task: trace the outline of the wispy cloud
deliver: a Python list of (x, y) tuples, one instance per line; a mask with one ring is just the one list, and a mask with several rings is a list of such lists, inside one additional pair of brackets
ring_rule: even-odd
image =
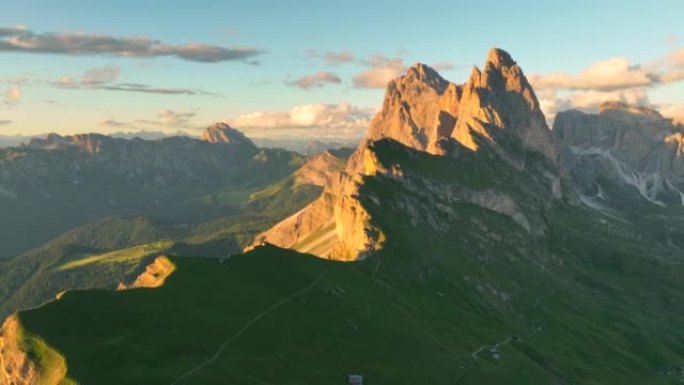
[(392, 58), (379, 54), (374, 54), (361, 62), (370, 68), (354, 76), (352, 80), (353, 86), (357, 88), (384, 89), (390, 81), (404, 73), (408, 69), (404, 63), (404, 59), (400, 56)]
[(121, 83), (121, 84), (97, 86), (96, 89), (112, 91), (131, 92), (173, 95), (206, 95), (215, 96), (219, 94), (198, 89), (176, 88), (161, 88), (148, 85), (131, 83)]
[(22, 96), (20, 85), (16, 84), (12, 84), (6, 89), (4, 97), (4, 102), (6, 105), (13, 106), (17, 105), (20, 101)]
[(333, 73), (324, 71), (320, 71), (320, 72), (302, 77), (293, 81), (288, 82), (286, 84), (304, 89), (320, 88), (327, 84), (340, 84), (342, 81), (340, 77)]
[(128, 127), (130, 126), (130, 123), (126, 122), (119, 121), (113, 120), (103, 120), (98, 123), (98, 126), (103, 127), (111, 128)]
[(455, 69), (456, 67), (453, 63), (447, 62), (438, 62), (430, 65), (433, 69), (439, 72), (444, 71), (449, 71)]
[(120, 76), (121, 70), (118, 66), (108, 66), (106, 67), (94, 68), (86, 71), (83, 75), (81, 79), (81, 84), (86, 85), (99, 85), (112, 82), (117, 80)]
[(217, 95), (217, 94), (199, 89), (177, 88), (165, 88), (136, 83), (113, 83), (119, 78), (121, 71), (119, 67), (111, 66), (89, 69), (79, 78), (72, 76), (64, 76), (49, 83), (55, 87), (66, 89), (90, 89), (111, 91), (174, 95)]
[(138, 124), (178, 129), (196, 129), (200, 127), (191, 121), (196, 117), (196, 112), (192, 111), (176, 111), (168, 109), (164, 109), (158, 113), (155, 120), (139, 119), (134, 122)]
[(158, 40), (143, 36), (120, 37), (97, 34), (81, 33), (67, 33), (57, 32), (37, 33), (24, 27), (0, 27), (0, 51), (56, 54), (71, 55), (108, 55), (124, 57), (153, 57), (170, 56), (185, 60), (197, 62), (212, 63), (228, 61), (242, 61), (254, 64), (253, 58), (262, 53), (258, 49), (246, 47), (236, 47), (232, 48), (198, 43), (190, 43), (179, 45), (166, 44)]
[(10, 124), (13, 122), (10, 120), (0, 120), (0, 126), (5, 126)]
[(336, 52), (332, 51), (327, 51), (323, 52), (315, 49), (310, 49), (306, 51), (306, 56), (311, 58), (320, 59), (324, 61), (330, 65), (336, 65), (353, 62), (355, 60), (354, 56), (351, 52), (347, 51), (340, 51)]

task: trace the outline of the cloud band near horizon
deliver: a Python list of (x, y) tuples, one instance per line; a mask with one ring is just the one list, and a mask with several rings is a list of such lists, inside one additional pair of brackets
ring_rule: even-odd
[(15, 52), (38, 53), (85, 56), (83, 55), (109, 55), (123, 57), (158, 57), (169, 56), (189, 61), (208, 63), (213, 63), (229, 61), (243, 61), (254, 65), (253, 58), (261, 54), (260, 50), (248, 47), (237, 47), (233, 48), (199, 43), (190, 43), (178, 45), (166, 44), (158, 40), (145, 36), (119, 37), (98, 34), (78, 33), (57, 33), (53, 32), (37, 33), (29, 29), (21, 27), (0, 27), (0, 52)]

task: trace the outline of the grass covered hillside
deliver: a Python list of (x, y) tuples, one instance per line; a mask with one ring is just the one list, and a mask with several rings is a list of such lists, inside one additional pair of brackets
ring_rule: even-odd
[[(347, 374), (363, 374), (367, 383), (380, 384), (677, 384), (681, 379), (680, 367), (684, 364), (684, 313), (684, 286), (681, 241), (661, 242), (657, 225), (645, 233), (637, 222), (559, 200), (527, 219), (533, 231), (528, 231), (520, 220), (474, 204), (426, 191), (456, 191), (466, 186), (479, 190), (496, 189), (514, 198), (524, 214), (537, 207), (542, 166), (520, 171), (491, 159), (437, 157), (411, 150), (388, 140), (373, 145), (375, 156), (382, 165), (402, 168), (402, 180), (380, 175), (365, 178), (359, 196), (386, 238), (383, 250), (357, 263), (332, 262), (268, 246), (223, 261), (200, 258), (172, 258), (177, 268), (161, 288), (124, 291), (81, 291), (65, 293), (62, 299), (18, 315), (22, 326), (61, 354), (67, 364), (67, 376), (81, 384), (345, 384)], [(648, 212), (635, 201), (633, 211), (642, 208), (666, 227), (684, 218), (682, 208)]]
[[(139, 272), (141, 264), (153, 257), (165, 253), (222, 257), (229, 253), (236, 253), (253, 240), (254, 236), (303, 207), (319, 195), (323, 188), (302, 176), (300, 170), (312, 170), (310, 162), (305, 162), (303, 166), (284, 176), (279, 173), (270, 178), (222, 188), (194, 198), (192, 204), (212, 212), (209, 221), (167, 221), (151, 216), (113, 216), (79, 226), (40, 246), (9, 260), (0, 260), (0, 318), (4, 318), (14, 311), (37, 306), (53, 298), (59, 292), (66, 290), (92, 288), (115, 288), (119, 282)], [(349, 151), (343, 151), (330, 156), (338, 163), (343, 162)], [(324, 174), (330, 165), (318, 162), (313, 169)]]

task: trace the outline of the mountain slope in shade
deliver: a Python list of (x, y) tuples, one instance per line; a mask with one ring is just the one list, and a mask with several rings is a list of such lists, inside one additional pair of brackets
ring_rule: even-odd
[(246, 191), (252, 187), (263, 186), (287, 177), (305, 162), (305, 157), (288, 151), (275, 149), (259, 149), (241, 133), (223, 124), (217, 124), (206, 129), (203, 140), (186, 137), (171, 137), (153, 141), (115, 138), (96, 134), (66, 136), (54, 135), (33, 139), (25, 146), (0, 149), (0, 221), (0, 258), (7, 258), (23, 253), (75, 227), (110, 216), (149, 216), (160, 222), (175, 224), (192, 224), (228, 215), (236, 210), (231, 204), (202, 201), (201, 198), (223, 190), (240, 188)]
[[(556, 165), (557, 159), (549, 131), (535, 95), (521, 70), (508, 53), (498, 49), (491, 49), (483, 72), (476, 68), (464, 87), (445, 80), (431, 68), (422, 64), (415, 65), (403, 76), (389, 83), (382, 109), (373, 120), (367, 137), (359, 146), (348, 162), (345, 171), (331, 178), (322, 196), (308, 207), (282, 222), (260, 236), (256, 243), (266, 242), (327, 258), (342, 260), (357, 260), (382, 247), (384, 237), (381, 230), (372, 225), (371, 217), (358, 198), (358, 189), (364, 182), (364, 177), (379, 174), (400, 179), (404, 178), (401, 168), (379, 165), (372, 144), (381, 139), (390, 139), (410, 148), (437, 156), (452, 157), (476, 156), (482, 158), (495, 156), (521, 170), (528, 167), (528, 160), (541, 164), (545, 169), (539, 182), (550, 190), (542, 196), (542, 202), (561, 197), (561, 188)], [(539, 233), (544, 231), (544, 225), (531, 225), (513, 198), (501, 191), (464, 190), (455, 193), (456, 199), (462, 199), (516, 218), (527, 231)]]
[(200, 223), (168, 223), (145, 216), (123, 217), (109, 217), (76, 227), (37, 248), (5, 261), (0, 261), (0, 320), (17, 310), (35, 307), (55, 298), (56, 293), (68, 290), (95, 288), (114, 289), (119, 282), (136, 273), (141, 263), (161, 254), (201, 255), (206, 257), (223, 258), (228, 254), (238, 252), (252, 241), (254, 236), (308, 204), (320, 194), (326, 175), (343, 167), (350, 150), (333, 150), (307, 158), (301, 167), (288, 176), (256, 182), (249, 185), (229, 186), (195, 199), (217, 209), (226, 206), (232, 207), (229, 211), (221, 211), (219, 217)]
[(600, 114), (592, 115), (573, 110), (559, 113), (556, 118), (553, 133), (556, 144), (560, 150), (563, 167), (570, 174), (580, 199), (589, 204), (611, 206), (611, 200), (617, 197), (607, 195), (607, 183), (615, 183), (637, 193), (652, 204), (663, 205), (684, 205), (684, 128), (663, 117), (655, 110), (613, 102), (602, 104)]

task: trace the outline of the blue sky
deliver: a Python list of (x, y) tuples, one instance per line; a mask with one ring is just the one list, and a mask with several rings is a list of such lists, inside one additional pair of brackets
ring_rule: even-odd
[[(514, 56), (534, 85), (550, 118), (556, 110), (575, 107), (593, 109), (603, 99), (616, 99), (658, 106), (671, 115), (684, 114), (684, 29), (681, 22), (684, 2), (675, 0), (637, 1), (457, 1), (203, 1), (181, 2), (137, 0), (116, 2), (7, 0), (0, 18), (0, 27), (15, 28), (0, 38), (10, 49), (0, 47), (0, 77), (5, 99), (0, 108), (0, 135), (33, 134), (56, 131), (61, 133), (154, 130), (195, 132), (212, 121), (225, 120), (255, 136), (318, 136), (341, 137), (361, 135), (372, 113), (381, 105), (385, 80), (418, 61), (434, 65), (446, 79), (464, 83), (472, 65), (482, 65), (490, 46), (502, 47)], [(160, 48), (144, 54), (125, 52), (111, 47), (77, 50), (78, 44), (92, 36), (132, 39), (143, 37), (157, 41)], [(238, 58), (202, 61), (204, 50), (219, 47), (238, 53)], [(72, 43), (68, 48), (53, 47), (56, 35)], [(166, 51), (192, 53), (184, 57)], [(326, 52), (338, 60), (325, 60)]]

